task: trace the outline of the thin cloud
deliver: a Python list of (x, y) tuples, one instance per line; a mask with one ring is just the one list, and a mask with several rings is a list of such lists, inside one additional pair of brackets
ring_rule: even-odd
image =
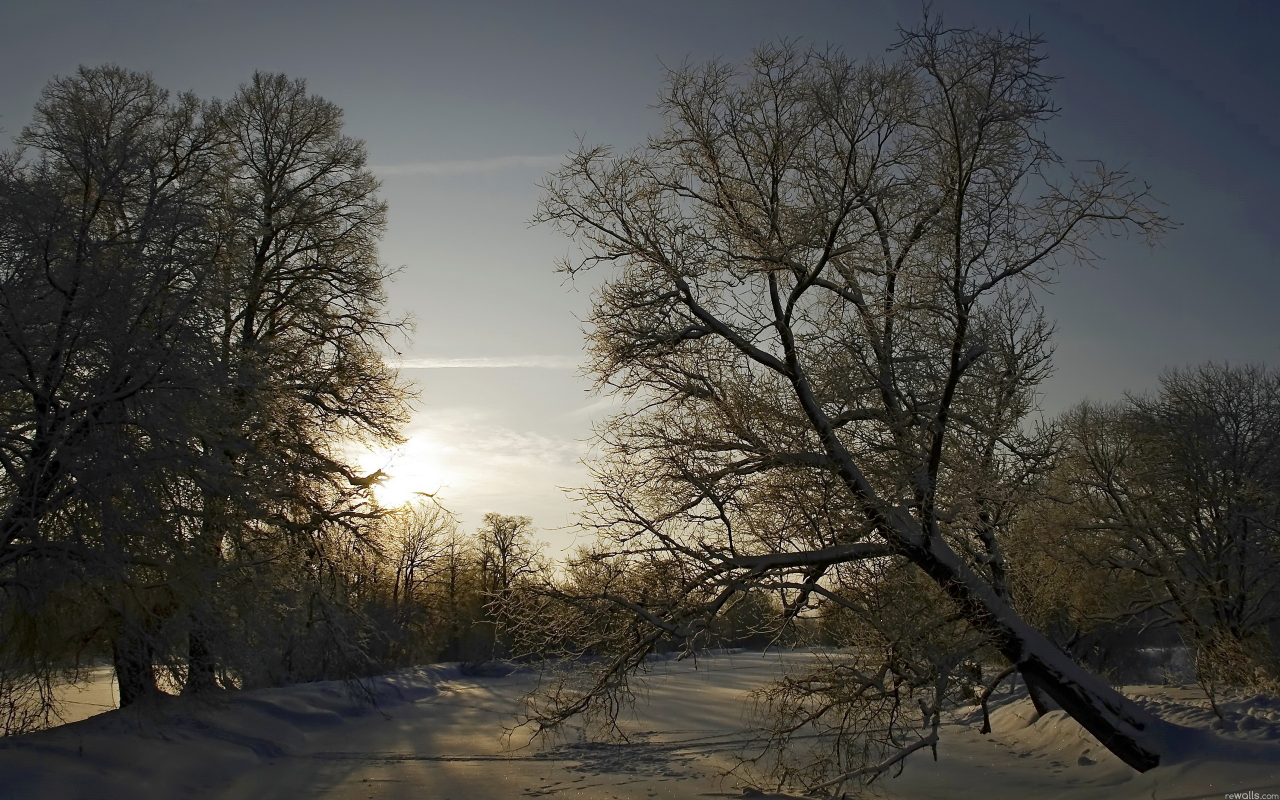
[(446, 176), (466, 174), (486, 173), (515, 168), (530, 168), (547, 169), (557, 166), (564, 158), (560, 155), (514, 155), (472, 160), (454, 160), (411, 163), (373, 166), (372, 171), (381, 176)]
[(621, 409), (625, 404), (625, 400), (617, 395), (608, 395), (601, 399), (581, 407), (564, 413), (563, 416), (568, 418), (591, 417)]
[(458, 368), (479, 369), (508, 368), (567, 369), (576, 369), (579, 363), (575, 357), (551, 355), (530, 355), (528, 356), (452, 358), (412, 358), (389, 362), (391, 366), (403, 369), (435, 369)]

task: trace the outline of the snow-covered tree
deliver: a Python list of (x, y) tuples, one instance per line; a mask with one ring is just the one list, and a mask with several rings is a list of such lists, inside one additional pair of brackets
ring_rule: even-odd
[[(125, 670), (148, 645), (141, 633), (153, 608), (173, 602), (166, 592), (140, 586), (165, 573), (181, 530), (170, 481), (193, 465), (187, 445), (203, 400), (210, 350), (201, 326), (201, 302), (212, 277), (218, 245), (212, 218), (219, 189), (217, 108), (186, 94), (172, 100), (148, 76), (104, 66), (54, 80), (43, 92), (31, 124), (15, 139), (23, 150), (4, 155), (0, 189), (0, 509), (0, 576), (3, 581), (6, 655), (39, 672), (41, 662), (56, 664), (102, 629)], [(132, 700), (134, 687), (151, 680), (124, 674), (121, 695)], [(47, 612), (71, 607), (79, 612), (60, 618)]]
[[(217, 353), (213, 370), (219, 375), (217, 413), (197, 444), (215, 466), (203, 475), (199, 533), (192, 546), (210, 579), (201, 597), (217, 595), (218, 577), (247, 563), (252, 570), (295, 561), (277, 556), (282, 549), (306, 552), (297, 567), (314, 578), (331, 569), (326, 538), (359, 537), (366, 522), (379, 514), (369, 493), (370, 480), (358, 474), (344, 452), (352, 440), (381, 445), (398, 441), (397, 427), (405, 420), (405, 389), (380, 359), (379, 347), (404, 324), (383, 317), (385, 266), (378, 260), (377, 243), (385, 224), (386, 206), (377, 198), (378, 183), (367, 168), (364, 143), (342, 134), (342, 110), (307, 91), (304, 81), (259, 72), (221, 110), (219, 118), (225, 179), (217, 226), (221, 244), (215, 282), (205, 296)], [(217, 615), (198, 604), (191, 608), (187, 681), (193, 691), (213, 685), (219, 659), (232, 664), (238, 655), (261, 655), (258, 649), (245, 650), (219, 629)], [(250, 605), (236, 613), (253, 617), (260, 613)], [(239, 590), (222, 596), (234, 605)]]
[[(582, 255), (563, 264), (565, 273), (610, 268), (596, 295), (589, 340), (598, 385), (629, 398), (628, 409), (605, 424), (588, 522), (604, 541), (594, 554), (603, 582), (590, 591), (552, 590), (547, 601), (582, 610), (581, 620), (605, 619), (617, 608), (645, 624), (604, 626), (615, 638), (594, 637), (589, 647), (614, 654), (584, 687), (541, 698), (534, 717), (545, 726), (610, 703), (645, 657), (665, 639), (696, 644), (716, 616), (748, 589), (775, 593), (784, 619), (839, 608), (860, 658), (840, 658), (816, 674), (787, 681), (768, 697), (785, 738), (799, 725), (865, 725), (888, 733), (872, 747), (850, 746), (808, 772), (809, 789), (829, 788), (893, 768), (904, 754), (934, 744), (939, 710), (977, 676), (983, 647), (998, 654), (1128, 763), (1141, 771), (1158, 764), (1164, 746), (1158, 721), (1081, 667), (1017, 615), (1006, 588), (1001, 538), (1023, 495), (1033, 490), (1049, 452), (1026, 421), (1048, 354), (1049, 334), (1033, 295), (1060, 263), (1090, 259), (1089, 237), (1133, 233), (1151, 239), (1165, 227), (1141, 183), (1099, 164), (1080, 176), (1066, 171), (1041, 133), (1054, 110), (1036, 36), (946, 29), (929, 19), (920, 29), (904, 32), (893, 61), (854, 61), (833, 50), (805, 50), (786, 42), (761, 48), (741, 67), (715, 62), (672, 70), (658, 102), (667, 126), (643, 146), (622, 154), (586, 144), (549, 178), (538, 219), (573, 236)], [(639, 567), (666, 576), (661, 582), (626, 580)]]
[(17, 142), (22, 149), (0, 158), (0, 567), (3, 674), (50, 674), (107, 651), (113, 656), (123, 704), (157, 692), (157, 669), (190, 690), (290, 678), (290, 663), (346, 675), (360, 659), (360, 616), (343, 604), (342, 558), (381, 512), (344, 450), (352, 440), (391, 443), (405, 414), (406, 391), (380, 359), (379, 348), (402, 325), (383, 316), (385, 269), (375, 249), (386, 216), (361, 143), (341, 134), (341, 111), (286, 77), (258, 74), (226, 104), (167, 94), (148, 76), (107, 65), (51, 81)]

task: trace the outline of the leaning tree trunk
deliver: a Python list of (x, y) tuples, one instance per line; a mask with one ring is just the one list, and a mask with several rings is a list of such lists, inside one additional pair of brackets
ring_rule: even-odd
[(1134, 769), (1144, 771), (1159, 765), (1169, 742), (1165, 734), (1172, 725), (1151, 714), (1075, 662), (1046, 637), (1022, 620), (1004, 599), (937, 537), (926, 538), (924, 546), (911, 546), (902, 541), (905, 537), (899, 532), (897, 538), (905, 554), (935, 580), (958, 605), (968, 620), (984, 633), (1018, 671), (1053, 700), (1105, 747)]
[[(848, 490), (863, 502), (863, 509), (872, 525), (897, 551), (917, 565), (955, 601), (966, 619), (985, 635), (1030, 684), (1035, 684), (1105, 747), (1135, 770), (1144, 772), (1159, 765), (1170, 739), (1162, 734), (1176, 726), (1159, 719), (1079, 665), (1051, 641), (1020, 618), (1008, 601), (951, 549), (937, 532), (925, 528), (907, 509), (882, 505), (840, 440), (804, 377), (794, 369), (793, 385), (797, 397)], [(788, 353), (794, 367), (794, 350)]]
[(1034, 676), (1020, 673), (1028, 690), (1028, 695), (1036, 713), (1037, 717), (1058, 709), (1057, 704), (1041, 689)]

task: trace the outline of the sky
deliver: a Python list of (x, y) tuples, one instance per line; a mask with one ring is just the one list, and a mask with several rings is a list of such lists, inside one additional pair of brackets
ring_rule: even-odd
[[(555, 551), (573, 544), (574, 502), (562, 489), (584, 485), (592, 426), (605, 418), (611, 405), (581, 373), (582, 330), (595, 278), (569, 283), (553, 267), (570, 244), (550, 229), (530, 226), (542, 177), (582, 141), (627, 149), (661, 126), (654, 103), (665, 68), (716, 57), (741, 62), (759, 44), (784, 38), (840, 47), (852, 57), (883, 56), (898, 27), (920, 19), (921, 4), (891, 0), (540, 2), (84, 2), (0, 0), (0, 142), (20, 131), (49, 78), (107, 62), (150, 73), (164, 87), (227, 98), (256, 70), (284, 72), (346, 110), (346, 133), (364, 139), (391, 213), (380, 255), (399, 272), (389, 287), (389, 314), (413, 314), (416, 332), (401, 344), (405, 370), (420, 392), (406, 445), (393, 453), (362, 454), (362, 465), (393, 475), (382, 491), (389, 502), (431, 491), (471, 529), (486, 512), (528, 515)], [(1135, 242), (1107, 242), (1095, 267), (1067, 266), (1042, 300), (1057, 325), (1055, 373), (1044, 386), (1043, 412), (1056, 413), (1086, 398), (1109, 401), (1156, 388), (1162, 370), (1212, 360), (1280, 366), (1280, 224), (1280, 47), (1280, 3), (1122, 0), (937, 0), (932, 6), (950, 25), (1032, 29), (1045, 36), (1049, 70), (1062, 77), (1053, 96), (1062, 113), (1046, 129), (1051, 142), (1066, 160), (1100, 159), (1146, 180), (1178, 226), (1153, 250)]]

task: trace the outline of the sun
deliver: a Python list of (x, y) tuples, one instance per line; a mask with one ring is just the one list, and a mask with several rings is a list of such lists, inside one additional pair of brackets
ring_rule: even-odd
[(450, 485), (454, 477), (442, 458), (445, 448), (429, 436), (420, 434), (412, 437), (402, 445), (392, 450), (360, 451), (354, 455), (362, 472), (367, 475), (381, 471), (387, 476), (373, 487), (373, 492), (379, 504), (388, 508), (394, 508), (415, 501), (421, 493), (436, 494)]

